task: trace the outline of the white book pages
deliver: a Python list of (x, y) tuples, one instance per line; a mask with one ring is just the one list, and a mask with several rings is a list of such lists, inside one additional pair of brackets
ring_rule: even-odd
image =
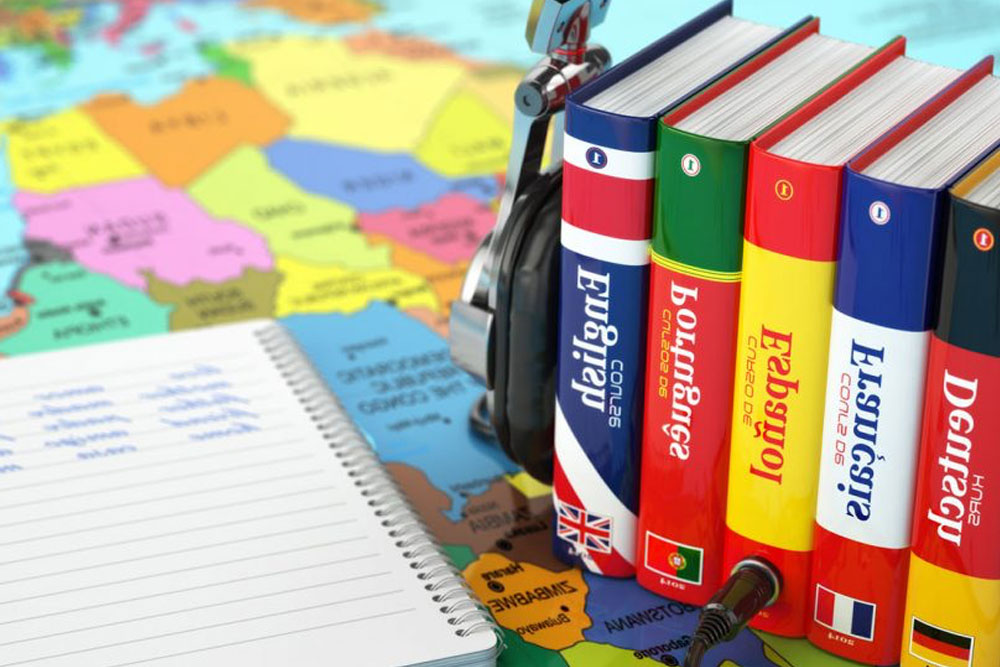
[[(362, 436), (278, 324), (257, 321), (14, 358), (0, 363), (0, 459), (0, 667), (216, 667), (235, 664), (239, 667), (434, 664), (494, 664), (497, 640), (488, 626), (472, 627), (460, 617), (477, 618), (459, 572), (447, 567)], [(435, 600), (427, 585), (452, 593), (445, 604)], [(454, 621), (441, 611), (445, 605), (459, 605)], [(405, 525), (409, 547), (399, 548), (398, 541)]]
[(968, 201), (985, 206), (996, 208), (1000, 208), (1000, 167), (990, 174), (978, 185), (974, 188), (963, 198)]
[(991, 76), (981, 81), (866, 168), (863, 174), (900, 185), (934, 189), (942, 187), (957, 176), (973, 161), (1000, 139), (1000, 80)]
[(812, 35), (762, 68), (675, 124), (676, 128), (689, 132), (718, 139), (737, 141), (748, 140), (855, 66), (875, 50), (871, 47), (838, 40), (820, 35)]
[(657, 114), (696, 90), (704, 84), (730, 68), (781, 33), (779, 28), (731, 17), (725, 17), (590, 99), (586, 105), (595, 109), (638, 117), (646, 117)]
[(773, 146), (771, 153), (816, 164), (833, 165), (843, 164), (905, 118), (960, 75), (958, 70), (925, 63), (900, 56)]

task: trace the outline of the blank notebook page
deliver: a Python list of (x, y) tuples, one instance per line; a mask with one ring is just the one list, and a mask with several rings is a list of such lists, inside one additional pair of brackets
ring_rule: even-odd
[[(278, 324), (255, 322), (10, 359), (0, 366), (0, 666), (91, 667), (134, 665), (205, 667), (372, 665), (423, 663), (464, 664), (471, 653), (490, 664), (498, 640), (453, 573), (419, 530), (369, 449)], [(427, 586), (451, 593), (452, 624)], [(386, 500), (390, 528), (368, 501)], [(415, 553), (404, 553), (392, 528), (404, 532)]]

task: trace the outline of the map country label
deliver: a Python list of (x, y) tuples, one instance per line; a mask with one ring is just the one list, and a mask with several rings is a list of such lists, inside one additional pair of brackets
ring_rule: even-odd
[(38, 195), (22, 192), (15, 195), (15, 204), (26, 221), (28, 237), (49, 242), (70, 251), (77, 261), (91, 270), (109, 275), (125, 285), (141, 289), (146, 286), (146, 273), (151, 272), (166, 282), (183, 285), (195, 280), (219, 282), (239, 277), (247, 267), (270, 272), (273, 263), (264, 239), (240, 225), (211, 218), (182, 191), (166, 188), (150, 177), (66, 191), (55, 195)]
[(389, 268), (390, 264), (389, 248), (373, 247), (355, 226), (356, 212), (347, 205), (305, 192), (271, 167), (262, 153), (251, 147), (243, 147), (230, 154), (195, 181), (188, 191), (195, 200), (215, 217), (239, 221), (265, 237), (272, 252), (306, 262), (335, 264), (342, 267), (357, 269)]
[(576, 569), (554, 572), (526, 562), (513, 561), (499, 554), (489, 553), (483, 555), (463, 571), (467, 581), (480, 600), (487, 606), (499, 624), (515, 632), (527, 642), (553, 650), (568, 648), (584, 639), (583, 631), (591, 625), (591, 620), (584, 610), (588, 589), (581, 572)]
[(0, 341), (0, 354), (11, 355), (117, 340), (167, 331), (170, 307), (156, 304), (140, 291), (128, 288), (109, 277), (93, 273), (77, 263), (64, 262), (36, 265), (28, 268), (21, 277), (19, 289), (33, 296), (35, 303), (30, 308), (30, 322), (20, 332)]
[(185, 185), (235, 148), (245, 144), (266, 145), (280, 138), (288, 127), (289, 119), (257, 91), (231, 78), (214, 77), (187, 82), (177, 94), (150, 106), (139, 105), (126, 95), (102, 95), (83, 107), (107, 133), (119, 141), (164, 184), (174, 186)]
[(41, 193), (49, 193), (71, 188), (136, 177), (146, 174), (145, 168), (105, 133), (88, 115), (76, 108), (34, 120), (13, 121), (6, 126), (13, 182), (18, 189)]
[(273, 167), (307, 191), (343, 202), (363, 213), (377, 213), (396, 208), (411, 209), (434, 202), (449, 193), (463, 193), (480, 201), (491, 203), (499, 191), (495, 177), (450, 180), (436, 174), (409, 155), (394, 153), (382, 153), (350, 148), (306, 140), (281, 140), (266, 148), (267, 159)]
[(473, 66), (472, 62), (463, 59), (457, 54), (448, 48), (433, 41), (412, 35), (396, 35), (378, 30), (369, 30), (345, 38), (344, 43), (355, 52), (360, 54), (372, 52), (409, 60), (453, 60), (467, 66)]
[(496, 215), (489, 205), (464, 194), (450, 193), (436, 201), (413, 209), (398, 208), (375, 214), (362, 214), (357, 221), (362, 231), (384, 235), (403, 245), (432, 257), (441, 262), (452, 264), (466, 261), (472, 256), (482, 239), (494, 225)]
[(377, 445), (379, 455), (384, 462), (402, 462), (424, 471), (433, 487), (448, 495), (450, 503), (443, 511), (450, 520), (458, 521), (469, 496), (483, 492), (499, 477), (517, 469), (495, 444), (476, 436), (468, 426), (468, 409), (482, 391), (481, 385), (451, 363), (447, 341), (402, 312), (380, 301), (353, 315), (296, 315), (282, 320), (355, 421)]
[(427, 281), (437, 298), (438, 312), (445, 316), (449, 314), (452, 301), (458, 298), (466, 271), (467, 263), (453, 264), (446, 264), (439, 262), (424, 254), (380, 236), (372, 236), (370, 240), (374, 243), (384, 242), (392, 248), (391, 261), (393, 266), (423, 277)]
[(448, 544), (468, 545), (476, 554), (495, 552), (515, 561), (532, 563), (551, 571), (567, 570), (569, 566), (556, 558), (551, 547), (552, 502), (550, 497), (533, 499), (527, 498), (502, 477), (492, 481), (484, 492), (466, 496), (466, 502), (457, 520), (445, 515), (452, 503), (447, 494), (434, 487), (422, 471), (403, 463), (391, 463), (388, 468), (439, 541)]
[[(590, 590), (586, 610), (595, 623), (583, 633), (589, 642), (617, 647), (631, 652), (635, 658), (650, 659), (654, 664), (681, 665), (696, 628), (700, 608), (664, 598), (637, 586), (634, 581), (607, 578), (587, 573), (583, 576)], [(733, 659), (741, 667), (771, 666), (772, 662), (764, 658), (762, 641), (755, 635), (745, 631), (732, 641), (721, 645), (711, 652), (713, 660)]]
[(247, 0), (245, 6), (252, 8), (278, 9), (302, 21), (320, 24), (333, 24), (366, 21), (372, 18), (382, 10), (381, 5), (373, 0)]
[(252, 63), (256, 84), (265, 95), (293, 118), (289, 135), (382, 151), (406, 151), (415, 149), (444, 101), (466, 74), (468, 68), (452, 59), (434, 60), (413, 60), (372, 52), (359, 54), (341, 40), (304, 38), (288, 36), (281, 39), (248, 40), (227, 44), (231, 53)]
[(506, 168), (511, 138), (510, 123), (479, 97), (469, 92), (462, 91), (451, 96), (435, 117), (426, 134), (416, 150), (416, 155), (426, 164), (439, 173), (452, 177), (495, 173)]
[(362, 310), (375, 301), (389, 302), (401, 309), (420, 307), (439, 309), (438, 298), (426, 280), (420, 276), (398, 268), (375, 269), (362, 271), (351, 270), (337, 266), (306, 263), (289, 258), (278, 256), (277, 270), (286, 276), (278, 292), (276, 311), (279, 317), (307, 313), (352, 313)]
[(173, 307), (169, 320), (171, 331), (240, 321), (253, 318), (269, 318), (274, 316), (276, 295), (282, 276), (275, 272), (262, 272), (247, 268), (239, 278), (219, 283), (196, 281), (180, 286), (159, 280), (153, 273), (148, 276), (148, 294), (156, 302)]

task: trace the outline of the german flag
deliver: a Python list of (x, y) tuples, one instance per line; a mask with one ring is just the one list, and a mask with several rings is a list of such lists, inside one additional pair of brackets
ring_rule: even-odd
[(951, 632), (924, 622), (913, 616), (911, 630), (910, 654), (938, 667), (968, 667), (972, 665), (974, 641), (973, 637)]

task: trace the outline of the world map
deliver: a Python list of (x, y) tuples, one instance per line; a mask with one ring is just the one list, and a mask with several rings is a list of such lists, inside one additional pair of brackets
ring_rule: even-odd
[[(652, 595), (631, 582), (601, 578), (569, 568), (551, 555), (550, 490), (513, 467), (495, 445), (475, 437), (466, 424), (469, 406), (482, 389), (450, 363), (446, 339), (448, 313), (476, 244), (494, 222), (510, 141), (513, 88), (533, 59), (522, 38), (528, 0), (205, 0), (73, 2), (6, 0), (0, 14), (0, 356), (17, 355), (260, 317), (280, 318), (349, 410), (477, 594), (501, 625), (507, 644), (503, 665), (577, 665), (680, 664), (697, 619), (697, 609)], [(596, 36), (620, 59), (694, 14), (695, 6), (621, 0)], [(831, 666), (848, 664), (796, 641), (747, 632), (709, 655), (709, 667)], [(864, 23), (863, 32), (905, 14), (933, 54), (945, 53), (933, 19), (892, 3)], [(954, 11), (944, 28), (970, 43), (979, 34)]]

